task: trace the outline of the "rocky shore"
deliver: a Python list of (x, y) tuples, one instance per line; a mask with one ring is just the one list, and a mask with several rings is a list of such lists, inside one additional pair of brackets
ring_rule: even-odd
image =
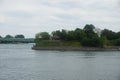
[(69, 46), (57, 47), (43, 47), (33, 46), (32, 49), (35, 50), (53, 50), (66, 51), (120, 51), (120, 46), (111, 46), (103, 48), (93, 47), (73, 47)]

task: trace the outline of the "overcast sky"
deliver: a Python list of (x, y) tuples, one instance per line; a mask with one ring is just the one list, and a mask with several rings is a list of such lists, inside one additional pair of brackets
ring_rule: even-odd
[(14, 36), (16, 34), (23, 34), (27, 37), (34, 37), (34, 36), (36, 33), (45, 31), (50, 32), (54, 30), (66, 29), (69, 30), (77, 28), (77, 27), (82, 28), (86, 25), (84, 24), (92, 24), (99, 28), (103, 29), (106, 28), (115, 31), (120, 31), (120, 1), (118, 0), (0, 0), (0, 35), (4, 37), (5, 35), (10, 34)]

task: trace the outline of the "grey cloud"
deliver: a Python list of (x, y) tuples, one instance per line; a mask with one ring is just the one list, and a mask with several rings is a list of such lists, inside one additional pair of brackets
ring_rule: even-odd
[(71, 1), (67, 2), (61, 2), (57, 4), (45, 3), (45, 4), (49, 6), (61, 8), (66, 9), (70, 9), (75, 8), (81, 6), (79, 5), (78, 4), (78, 3)]
[(120, 7), (120, 0), (118, 0), (118, 4)]
[(22, 18), (21, 17), (25, 18), (29, 18), (34, 17), (34, 14), (23, 11), (13, 11), (5, 13), (7, 16), (16, 17), (20, 18), (18, 17)]
[(53, 15), (61, 19), (69, 21), (68, 20), (70, 21), (71, 20), (75, 21), (79, 19), (78, 17), (74, 15), (75, 16), (68, 14), (55, 14), (57, 15)]
[(99, 1), (101, 0), (95, 0), (85, 1), (77, 0), (79, 1), (74, 0), (76, 1), (72, 1), (66, 0), (68, 1), (63, 1), (56, 3), (52, 3), (48, 1), (44, 1), (43, 4), (44, 5), (51, 7), (54, 7), (59, 8), (65, 10), (69, 10), (70, 8), (70, 10), (78, 8), (76, 9), (84, 9), (84, 11), (89, 10), (93, 11), (98, 10), (102, 11), (100, 12), (106, 11), (110, 13), (112, 11), (119, 11), (119, 7), (116, 7), (117, 1), (116, 0), (112, 2), (107, 0), (103, 0)]
[(0, 0), (0, 4), (2, 4), (3, 0)]
[[(63, 28), (68, 29), (73, 29), (77, 27), (79, 27), (79, 25), (83, 26), (88, 23), (93, 24), (94, 24), (99, 27), (99, 26), (102, 28), (108, 28), (114, 30), (120, 30), (120, 13), (119, 15), (120, 7), (119, 9), (120, 1), (118, 0), (91, 0), (87, 1), (83, 0), (16, 0), (0, 0), (0, 34), (7, 34), (11, 32), (12, 33), (14, 29), (14, 35), (15, 33), (17, 34), (18, 32), (25, 33), (26, 36), (29, 36), (31, 33), (33, 37), (34, 33), (36, 33), (40, 31), (46, 31), (50, 32), (50, 31)], [(117, 27), (112, 27), (115, 26)], [(2, 1), (4, 2), (1, 2)]]

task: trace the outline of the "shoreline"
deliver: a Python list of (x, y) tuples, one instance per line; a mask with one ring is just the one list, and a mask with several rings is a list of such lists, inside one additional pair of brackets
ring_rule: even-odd
[(73, 47), (69, 46), (57, 47), (43, 47), (33, 46), (32, 49), (35, 50), (52, 50), (56, 51), (54, 50), (63, 51), (120, 51), (120, 47), (119, 46), (109, 47), (105, 48), (93, 47)]

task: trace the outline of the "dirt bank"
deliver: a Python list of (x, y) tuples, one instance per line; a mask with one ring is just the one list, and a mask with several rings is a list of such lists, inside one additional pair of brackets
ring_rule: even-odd
[(109, 47), (111, 46), (105, 48), (91, 47), (73, 47), (69, 46), (57, 47), (37, 47), (35, 46), (31, 48), (34, 50), (56, 50), (69, 51), (120, 51), (120, 47), (119, 46), (115, 47), (117, 46), (112, 47), (114, 46)]

